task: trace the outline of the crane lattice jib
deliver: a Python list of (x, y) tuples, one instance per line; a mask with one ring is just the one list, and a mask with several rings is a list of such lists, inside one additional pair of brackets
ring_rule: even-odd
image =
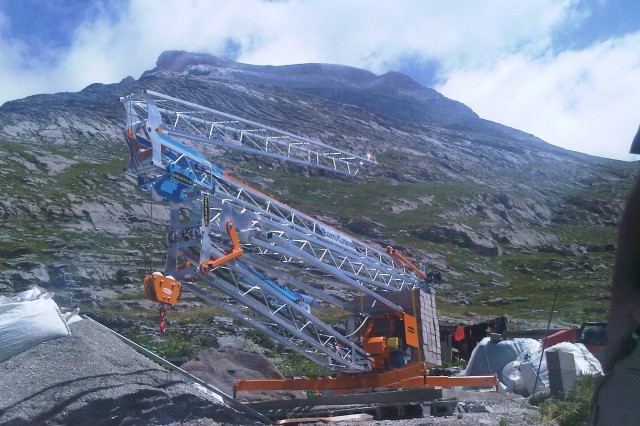
[(251, 324), (262, 323), (261, 331), (276, 340), (289, 345), (293, 342), (300, 353), (315, 362), (333, 370), (348, 372), (360, 372), (368, 370), (368, 354), (360, 348), (307, 311), (301, 306), (283, 297), (264, 283), (265, 278), (255, 271), (248, 271), (245, 265), (238, 261), (225, 263), (215, 274), (198, 276), (226, 296), (233, 298), (242, 305), (261, 315), (262, 321), (253, 318)]
[[(316, 363), (332, 370), (350, 373), (368, 371), (370, 367), (368, 353), (312, 314), (306, 300), (299, 293), (289, 290), (269, 278), (257, 269), (272, 271), (257, 263), (255, 268), (251, 259), (229, 261), (209, 273), (204, 273), (196, 265), (204, 258), (221, 258), (226, 248), (215, 233), (217, 227), (210, 225), (204, 227), (204, 220), (200, 222), (203, 232), (190, 232), (203, 214), (198, 207), (200, 199), (194, 198), (181, 204), (181, 209), (171, 209), (172, 230), (165, 269), (166, 273), (182, 281), (184, 286), (200, 297), (220, 308)], [(209, 285), (204, 288), (182, 280), (195, 277)], [(235, 306), (223, 301), (209, 290), (235, 300)], [(236, 306), (244, 306), (259, 316), (261, 321), (243, 311)], [(190, 216), (189, 220), (179, 220), (186, 210)], [(183, 269), (178, 265), (191, 265)], [(324, 296), (325, 301), (332, 298)]]
[[(267, 320), (260, 321), (226, 302), (221, 300), (195, 284), (190, 282), (185, 282), (183, 286), (196, 295), (218, 308), (225, 311), (234, 317), (250, 325), (255, 329), (265, 334), (276, 341), (317, 364), (325, 367), (333, 371), (345, 373), (359, 373), (369, 370), (367, 357), (351, 360), (353, 352), (336, 347), (324, 346), (332, 339), (321, 339), (323, 349), (318, 349), (317, 345), (309, 344), (310, 339), (306, 336), (301, 338), (296, 336), (278, 324), (283, 316), (269, 315)], [(213, 284), (217, 287), (213, 279), (206, 277), (206, 281)], [(260, 309), (255, 306), (249, 306), (254, 312)]]
[[(227, 175), (220, 169), (214, 167), (197, 152), (179, 144), (182, 148), (176, 155), (186, 152), (205, 168), (209, 167), (212, 171), (211, 178), (204, 173), (200, 179), (206, 189), (213, 188), (210, 179), (216, 180), (216, 191), (226, 193), (230, 200), (242, 207), (274, 221), (284, 223), (292, 229), (307, 233), (314, 237), (307, 246), (302, 240), (301, 246), (318, 253), (333, 266), (359, 276), (368, 284), (373, 286), (382, 285), (384, 289), (393, 291), (422, 286), (422, 281), (411, 269), (388, 254), (292, 208), (258, 191)], [(195, 120), (189, 120), (184, 108), (189, 108), (192, 113), (211, 114), (240, 123), (250, 124), (255, 128), (260, 128), (288, 138), (323, 147), (329, 151), (342, 153), (343, 158), (354, 158), (374, 164), (369, 160), (310, 139), (298, 136), (218, 111), (155, 92), (146, 91), (144, 100), (135, 101), (131, 99), (132, 104), (142, 108), (142, 112), (153, 115), (158, 101), (166, 102), (164, 106), (165, 115), (183, 118), (183, 123), (191, 123)], [(201, 140), (204, 129), (189, 128), (197, 134), (185, 134), (186, 130), (182, 130), (181, 134), (192, 141)], [(323, 245), (340, 248), (331, 251), (329, 256), (322, 249)], [(226, 146), (238, 148), (228, 137), (222, 143)], [(162, 137), (168, 138), (166, 127), (163, 123)], [(357, 169), (350, 163), (346, 169), (356, 173)], [(218, 122), (209, 124), (207, 128), (217, 128)], [(318, 249), (312, 249), (313, 243), (321, 245)], [(318, 166), (314, 162), (306, 165)], [(336, 161), (335, 166), (344, 164)], [(282, 157), (290, 161), (292, 157)]]
[(242, 208), (256, 213), (262, 226), (268, 226), (270, 222), (281, 237), (288, 239), (291, 243), (336, 268), (353, 275), (355, 279), (362, 279), (365, 284), (392, 291), (417, 288), (424, 283), (409, 267), (385, 253), (318, 220), (304, 214), (228, 176), (214, 176), (217, 184), (216, 198), (227, 197), (224, 201), (231, 202)]
[(378, 165), (372, 156), (359, 156), (310, 138), (283, 131), (210, 108), (148, 90), (144, 94), (144, 98), (132, 102), (138, 111), (146, 109), (151, 101), (155, 104), (162, 116), (164, 124), (163, 129), (166, 134), (179, 140), (184, 139), (196, 142), (203, 142), (213, 145), (271, 157), (345, 174), (356, 175), (362, 167)]
[(256, 205), (233, 204), (237, 199), (224, 198), (229, 195), (217, 190), (215, 194), (203, 194), (203, 215), (209, 219), (208, 230), (224, 231), (224, 224), (231, 220), (239, 232), (239, 238), (244, 244), (244, 251), (260, 255), (267, 256), (286, 263), (301, 262), (334, 277), (339, 282), (352, 288), (358, 292), (366, 294), (397, 311), (402, 311), (401, 307), (391, 302), (377, 291), (397, 291), (403, 288), (403, 284), (407, 282), (410, 276), (399, 271), (395, 271), (387, 267), (383, 270), (381, 265), (359, 254), (355, 254), (343, 246), (336, 245), (334, 241), (315, 234), (304, 232), (289, 222), (272, 217), (270, 213), (259, 209)]

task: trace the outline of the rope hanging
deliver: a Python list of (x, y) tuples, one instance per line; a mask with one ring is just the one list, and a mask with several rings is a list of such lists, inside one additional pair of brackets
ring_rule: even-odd
[(167, 309), (165, 304), (162, 304), (159, 310), (160, 319), (159, 326), (160, 332), (163, 336), (166, 334), (165, 319)]

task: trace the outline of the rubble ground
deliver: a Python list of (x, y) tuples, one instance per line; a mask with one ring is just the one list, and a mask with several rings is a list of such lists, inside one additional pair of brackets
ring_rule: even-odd
[(253, 420), (221, 404), (213, 398), (130, 348), (109, 332), (88, 321), (81, 321), (70, 325), (72, 335), (43, 343), (10, 358), (0, 364), (0, 424), (24, 425), (45, 423), (50, 425), (85, 424), (101, 425), (114, 424), (212, 425), (217, 424), (252, 424)]

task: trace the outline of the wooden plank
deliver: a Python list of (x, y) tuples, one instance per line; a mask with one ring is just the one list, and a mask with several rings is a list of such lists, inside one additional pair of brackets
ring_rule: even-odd
[(329, 423), (347, 421), (353, 421), (357, 422), (362, 421), (368, 421), (373, 419), (373, 416), (365, 413), (361, 413), (359, 414), (355, 414), (339, 416), (325, 417), (321, 418), (322, 423)]
[(280, 425), (293, 424), (312, 423), (316, 423), (320, 422), (325, 423), (334, 423), (346, 421), (360, 422), (361, 421), (369, 421), (373, 419), (373, 416), (365, 413), (358, 414), (354, 414), (337, 416), (325, 417), (314, 417), (292, 418), (279, 420), (274, 424)]

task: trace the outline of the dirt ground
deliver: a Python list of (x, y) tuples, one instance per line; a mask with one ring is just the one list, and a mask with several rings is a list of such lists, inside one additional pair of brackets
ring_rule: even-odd
[[(195, 360), (190, 360), (181, 367), (197, 377), (211, 384), (229, 395), (233, 395), (233, 386), (236, 380), (261, 379), (280, 379), (284, 377), (269, 359), (258, 353), (231, 346), (218, 349), (208, 349), (200, 352)], [(238, 399), (242, 402), (252, 402), (276, 399), (304, 398), (305, 392), (271, 392), (261, 391), (259, 392), (243, 392), (238, 394)]]
[(213, 398), (131, 349), (109, 332), (86, 319), (71, 325), (72, 336), (60, 338), (43, 343), (16, 355), (0, 363), (0, 424), (13, 426), (41, 424), (54, 425), (86, 424), (99, 425), (130, 424), (183, 425), (220, 424), (253, 424), (252, 420), (223, 405)]

